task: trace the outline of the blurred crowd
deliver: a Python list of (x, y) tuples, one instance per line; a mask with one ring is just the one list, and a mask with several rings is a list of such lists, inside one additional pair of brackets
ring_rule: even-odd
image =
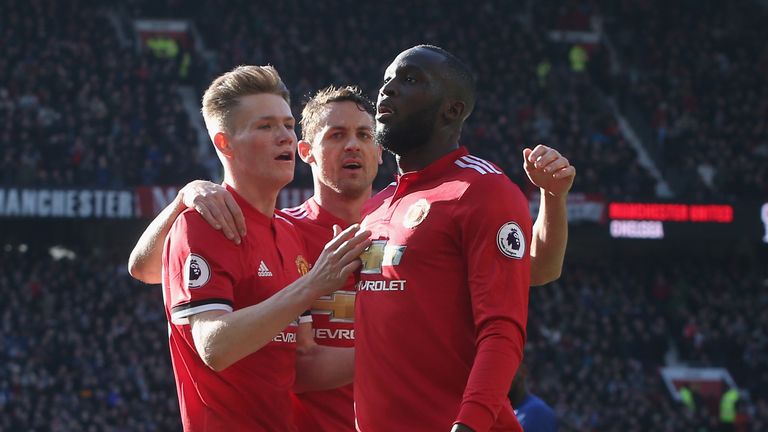
[(768, 38), (768, 10), (763, 2), (740, 0), (725, 2), (714, 0), (689, 0), (672, 2), (660, 0), (627, 0), (618, 2), (609, 0), (599, 2), (616, 51), (626, 67), (625, 71), (604, 83), (611, 93), (615, 94), (624, 112), (635, 113), (638, 127), (649, 131), (647, 142), (665, 176), (681, 194), (703, 198), (718, 197), (765, 197), (768, 193), (768, 46), (765, 42)]
[(693, 412), (672, 399), (660, 376), (660, 366), (682, 362), (690, 366), (727, 368), (738, 386), (744, 391), (738, 409), (750, 432), (768, 429), (768, 338), (762, 329), (768, 326), (768, 271), (758, 263), (734, 259), (704, 261), (650, 262), (645, 258), (608, 261), (598, 264), (572, 264), (565, 269), (561, 280), (542, 288), (532, 288), (526, 354), (531, 374), (532, 390), (553, 406), (558, 414), (563, 431), (716, 431), (721, 430), (718, 410), (708, 410), (701, 402)]
[(162, 305), (162, 292), (156, 287), (148, 287), (134, 281), (128, 275), (125, 267), (94, 256), (81, 257), (74, 261), (66, 259), (54, 260), (47, 254), (0, 251), (0, 397), (0, 432), (67, 432), (71, 431), (110, 432), (180, 431), (179, 412), (167, 344), (167, 324)]
[[(446, 9), (436, 0), (408, 4), (378, 4), (348, 0), (325, 2), (248, 2), (243, 0), (200, 2), (178, 0), (126, 2), (114, 10), (102, 10), (99, 1), (79, 0), (66, 8), (54, 1), (21, 2), (13, 0), (0, 18), (0, 39), (7, 53), (0, 61), (0, 151), (3, 155), (1, 184), (63, 184), (99, 186), (182, 183), (193, 177), (209, 177), (199, 156), (188, 148), (198, 143), (175, 90), (180, 83), (191, 83), (199, 94), (212, 77), (239, 64), (275, 64), (293, 92), (294, 109), (297, 114), (306, 96), (325, 85), (357, 83), (374, 99), (385, 67), (403, 48), (426, 42), (444, 46), (472, 64), (480, 78), (479, 103), (461, 139), (474, 152), (498, 163), (517, 183), (526, 184), (521, 167), (521, 150), (543, 142), (561, 151), (580, 169), (574, 190), (616, 196), (654, 196), (655, 184), (620, 131), (611, 113), (596, 95), (585, 70), (571, 69), (566, 48), (548, 42), (544, 30), (524, 18), (524, 4), (462, 3)], [(139, 47), (130, 25), (131, 17), (190, 18), (208, 48), (216, 54), (212, 62), (193, 61), (187, 76), (180, 73), (180, 58), (157, 58)], [(298, 163), (297, 185), (310, 185), (310, 169)], [(395, 167), (389, 158), (376, 185), (388, 184)], [(127, 45), (115, 35), (115, 21), (129, 34)], [(112, 12), (122, 19), (110, 22), (104, 12)]]
[[(180, 13), (193, 18), (207, 44), (218, 54), (217, 73), (244, 63), (274, 63), (293, 92), (294, 111), (298, 113), (306, 96), (328, 84), (359, 84), (374, 100), (386, 66), (401, 50), (422, 43), (430, 43), (445, 47), (471, 64), (479, 78), (478, 104), (463, 133), (462, 141), (470, 150), (499, 164), (518, 184), (527, 185), (521, 166), (521, 149), (543, 143), (562, 151), (579, 169), (574, 190), (616, 196), (654, 196), (655, 182), (638, 162), (635, 151), (620, 133), (614, 118), (596, 96), (585, 71), (572, 71), (562, 47), (549, 44), (543, 30), (524, 20), (525, 4), (521, 2), (458, 3), (446, 8), (437, 0), (412, 3), (381, 4), (348, 0), (335, 0), (327, 2), (281, 2), (255, 3), (242, 0), (201, 2), (174, 0), (164, 2), (136, 0), (128, 14), (175, 17)], [(395, 165), (388, 159), (376, 184), (380, 186), (390, 182)], [(311, 172), (299, 163), (297, 181), (306, 183)]]
[[(471, 63), (480, 77), (478, 105), (461, 138), (472, 151), (498, 163), (519, 185), (527, 184), (521, 168), (521, 149), (543, 142), (563, 152), (579, 170), (574, 190), (617, 198), (653, 198), (656, 184), (621, 130), (601, 94), (611, 96), (641, 134), (652, 158), (678, 195), (699, 200), (766, 196), (768, 189), (768, 23), (766, 10), (752, 1), (589, 0), (521, 2), (460, 2), (447, 7), (438, 0), (411, 3), (373, 3), (350, 0), (258, 2), (239, 0), (133, 0), (108, 8), (97, 0), (3, 2), (0, 29), (0, 185), (118, 187), (151, 184), (177, 184), (210, 176), (204, 155), (196, 154), (197, 138), (176, 88), (190, 84), (199, 95), (212, 77), (239, 64), (275, 64), (292, 91), (294, 113), (299, 114), (304, 98), (325, 85), (357, 83), (374, 99), (386, 66), (401, 49), (425, 42), (443, 46)], [(746, 395), (738, 408), (752, 431), (768, 430), (768, 318), (768, 274), (760, 263), (727, 261), (639, 264), (619, 261), (599, 264), (570, 264), (560, 282), (532, 290), (527, 355), (532, 390), (554, 407), (564, 431), (717, 430), (717, 414), (703, 409), (692, 412), (672, 399), (660, 379), (659, 367), (670, 361), (727, 368)], [(132, 282), (120, 261), (94, 254), (56, 261), (46, 254), (3, 250), (0, 261), (0, 431), (163, 431), (180, 429), (160, 290)], [(158, 57), (140, 47), (129, 26), (131, 17), (191, 18), (214, 58), (185, 65), (182, 57)], [(589, 30), (600, 16), (617, 58), (603, 46), (591, 47), (582, 69), (572, 45), (550, 42), (547, 29)], [(389, 182), (395, 165), (389, 157), (376, 182), (379, 187)], [(311, 171), (299, 162), (296, 184), (310, 186)], [(116, 26), (126, 30), (128, 38), (117, 37)]]
[[(27, 2), (11, 0), (0, 15), (0, 42), (4, 49), (0, 69), (0, 184), (116, 187), (149, 184), (182, 184), (191, 179), (210, 177), (211, 154), (197, 154), (197, 136), (177, 94), (178, 85), (189, 84), (200, 95), (211, 78), (239, 64), (275, 64), (293, 92), (294, 111), (298, 114), (306, 97), (325, 85), (357, 83), (374, 99), (385, 67), (400, 50), (424, 42), (443, 46), (470, 62), (479, 77), (479, 101), (461, 139), (474, 152), (498, 163), (519, 184), (526, 185), (520, 162), (522, 148), (543, 142), (563, 152), (579, 170), (574, 190), (620, 198), (654, 197), (657, 183), (622, 133), (604, 95), (610, 96), (633, 123), (657, 167), (679, 197), (702, 199), (764, 196), (768, 190), (768, 57), (765, 8), (750, 0), (665, 2), (657, 0), (538, 2), (458, 3), (447, 9), (437, 0), (405, 5), (335, 0), (327, 2), (278, 2), (162, 0), (132, 0), (110, 9), (96, 0), (78, 0), (66, 5), (50, 0)], [(189, 19), (214, 57), (203, 62), (192, 48), (175, 56), (155, 56), (135, 37), (130, 19), (143, 17)], [(550, 41), (548, 30), (591, 31), (599, 21), (610, 43), (581, 46)], [(388, 157), (376, 186), (388, 184), (395, 165)], [(296, 185), (311, 185), (309, 168), (298, 163)], [(116, 29), (128, 36), (119, 39)]]
[[(676, 263), (653, 266), (626, 259), (598, 264), (571, 263), (558, 283), (532, 289), (526, 351), (530, 389), (555, 408), (562, 431), (719, 431), (718, 415), (700, 404), (693, 413), (671, 397), (659, 376), (659, 368), (668, 362), (684, 362), (692, 366), (726, 367), (744, 393), (738, 411), (748, 426), (744, 431), (760, 431), (768, 429), (768, 339), (763, 331), (768, 325), (768, 273), (751, 263), (737, 260)], [(6, 250), (0, 253), (0, 379), (0, 431), (179, 431), (178, 411), (167, 344), (167, 326), (159, 287), (137, 284), (125, 273), (125, 266), (94, 255), (56, 261), (47, 255)]]
[(0, 185), (116, 187), (159, 184), (176, 184), (207, 175), (191, 148), (196, 146), (196, 135), (176, 93), (176, 87), (181, 81), (179, 74), (179, 59), (162, 59), (138, 50), (132, 33), (123, 41), (119, 40), (102, 7), (105, 3), (91, 0), (78, 0), (64, 3), (52, 0), (30, 1), (4, 1), (0, 18), (0, 158)]

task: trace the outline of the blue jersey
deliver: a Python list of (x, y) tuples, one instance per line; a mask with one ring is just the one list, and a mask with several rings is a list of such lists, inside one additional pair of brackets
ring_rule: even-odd
[(514, 407), (517, 418), (525, 432), (556, 432), (558, 429), (556, 416), (553, 409), (542, 400), (536, 396), (528, 393), (520, 405)]

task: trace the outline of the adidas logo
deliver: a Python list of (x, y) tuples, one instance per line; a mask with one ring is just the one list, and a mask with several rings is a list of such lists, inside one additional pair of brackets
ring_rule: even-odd
[(266, 265), (263, 260), (260, 263), (258, 272), (258, 276), (263, 277), (269, 277), (273, 276), (272, 272), (270, 271)]

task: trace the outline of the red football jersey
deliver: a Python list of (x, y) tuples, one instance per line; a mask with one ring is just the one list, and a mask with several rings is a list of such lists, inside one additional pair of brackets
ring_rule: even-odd
[(278, 215), (268, 218), (250, 205), (228, 186), (245, 215), (248, 232), (239, 247), (211, 227), (195, 210), (188, 209), (177, 218), (166, 240), (163, 257), (163, 289), (166, 312), (170, 323), (170, 347), (184, 431), (246, 430), (251, 431), (294, 431), (291, 392), (295, 376), (296, 324), (292, 323), (265, 346), (222, 371), (216, 372), (206, 366), (197, 353), (188, 323), (188, 316), (211, 310), (235, 311), (263, 301), (294, 281), (309, 267), (303, 255), (304, 243), (290, 222)]
[(469, 154), (461, 147), (420, 171), (405, 174), (368, 203), (362, 225), (372, 233), (373, 246), (364, 254), (355, 310), (356, 321), (355, 405), (357, 428), (363, 432), (396, 430), (401, 431), (449, 430), (455, 422), (462, 422), (477, 431), (522, 431), (506, 396), (522, 356), (527, 318), (530, 260), (527, 247), (530, 243), (532, 224), (527, 202), (519, 189), (493, 164)]
[[(295, 411), (297, 426), (300, 432), (354, 432), (353, 388), (351, 384), (332, 390), (300, 393), (296, 395), (298, 406)], [(345, 286), (331, 295), (319, 298), (312, 306), (313, 335), (317, 344), (336, 347), (354, 347), (354, 311), (355, 293), (354, 279), (352, 276)], [(282, 210), (282, 214), (291, 221), (304, 238), (307, 249), (307, 256), (311, 263), (315, 262), (327, 242), (333, 238), (333, 224), (346, 228), (350, 224), (324, 210), (312, 197), (300, 206)]]

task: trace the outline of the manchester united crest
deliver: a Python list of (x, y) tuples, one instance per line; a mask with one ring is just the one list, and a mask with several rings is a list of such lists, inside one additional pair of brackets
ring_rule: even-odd
[(296, 262), (297, 268), (298, 273), (303, 276), (304, 275), (309, 271), (310, 267), (309, 263), (307, 261), (302, 255), (298, 255), (295, 262)]
[(422, 198), (410, 206), (406, 213), (404, 217), (403, 222), (404, 227), (409, 228), (413, 228), (419, 225), (427, 216), (429, 212), (430, 208), (430, 203), (426, 199)]

